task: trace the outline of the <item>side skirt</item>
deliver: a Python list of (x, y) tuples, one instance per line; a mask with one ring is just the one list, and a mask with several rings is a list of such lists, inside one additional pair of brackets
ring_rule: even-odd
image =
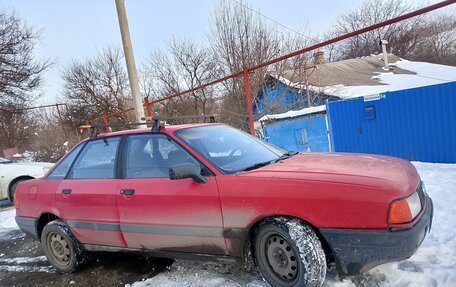
[(226, 261), (237, 261), (241, 260), (241, 258), (224, 255), (203, 254), (197, 253), (184, 252), (163, 250), (150, 250), (146, 249), (130, 248), (110, 246), (99, 245), (85, 244), (81, 244), (81, 246), (84, 250), (92, 252), (132, 252), (146, 254), (155, 257), (175, 259), (179, 259), (195, 261), (211, 261), (215, 262)]

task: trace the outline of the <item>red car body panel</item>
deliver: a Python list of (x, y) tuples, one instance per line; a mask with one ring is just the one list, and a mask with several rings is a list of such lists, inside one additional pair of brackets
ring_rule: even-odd
[[(208, 181), (204, 184), (195, 183), (192, 179), (172, 180), (165, 178), (152, 178), (124, 179), (120, 180), (118, 190), (127, 189), (134, 189), (135, 193), (131, 195), (124, 195), (117, 193), (117, 203), (121, 226), (125, 240), (129, 248), (140, 248), (174, 250), (191, 250), (195, 252), (208, 252), (216, 254), (225, 254), (225, 243), (222, 233), (223, 222), (220, 204), (220, 198), (215, 177), (208, 177)], [(131, 228), (132, 225), (140, 225), (138, 232)], [(175, 234), (175, 230), (180, 230), (179, 234)]]
[[(172, 180), (168, 178), (100, 179), (31, 180), (20, 184), (16, 192), (18, 216), (38, 219), (42, 213), (50, 213), (67, 222), (77, 239), (83, 244), (110, 246), (138, 249), (179, 251), (223, 255), (242, 256), (244, 245), (252, 226), (266, 217), (281, 215), (297, 217), (307, 222), (317, 229), (330, 229), (378, 231), (389, 231), (387, 220), (389, 206), (393, 200), (406, 197), (416, 191), (421, 182), (415, 167), (407, 161), (391, 157), (361, 154), (321, 153), (311, 153), (299, 154), (254, 170), (225, 175), (201, 155), (190, 147), (174, 133), (178, 130), (199, 125), (183, 125), (163, 128), (160, 132), (166, 134), (182, 146), (212, 172), (205, 184), (199, 184), (191, 179)], [(149, 129), (102, 134), (97, 138), (143, 133), (151, 133)], [(29, 197), (28, 191), (38, 187), (36, 199)], [(421, 215), (412, 222), (399, 226), (407, 228), (415, 224)], [(123, 189), (134, 190), (132, 195), (120, 194)], [(62, 194), (63, 189), (72, 189), (69, 195)]]
[[(70, 228), (78, 240), (83, 243), (98, 244), (103, 245), (127, 247), (120, 230), (112, 230), (108, 231), (96, 229), (81, 228), (81, 226), (73, 225), (70, 222), (77, 221), (119, 224), (119, 217), (116, 198), (118, 193), (117, 187), (119, 179), (66, 179), (60, 181), (59, 188), (55, 190), (56, 204), (57, 208), (60, 212), (60, 216), (70, 223)], [(65, 194), (61, 192), (66, 189), (71, 190), (71, 194)]]

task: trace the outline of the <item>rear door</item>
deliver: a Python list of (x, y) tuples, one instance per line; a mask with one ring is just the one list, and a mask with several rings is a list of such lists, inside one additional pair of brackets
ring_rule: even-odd
[[(122, 232), (128, 247), (137, 248), (158, 249), (164, 251), (179, 251), (199, 253), (225, 254), (225, 243), (223, 238), (220, 199), (215, 177), (186, 151), (182, 147), (167, 136), (162, 134), (140, 134), (128, 136), (124, 150), (123, 165), (123, 177), (120, 181), (117, 193), (120, 222)], [(168, 167), (183, 163), (192, 163), (207, 175), (207, 183), (199, 184), (190, 179), (170, 180)]]
[(56, 193), (56, 205), (62, 215), (76, 237), (81, 243), (114, 246), (126, 246), (120, 231), (116, 202), (118, 179), (116, 179), (116, 167), (117, 155), (120, 144), (120, 137), (109, 137), (90, 141), (85, 146), (75, 161), (66, 178), (62, 180)]

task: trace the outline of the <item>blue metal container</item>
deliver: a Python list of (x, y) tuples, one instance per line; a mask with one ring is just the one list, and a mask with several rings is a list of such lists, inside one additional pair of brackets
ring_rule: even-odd
[(328, 102), (327, 109), (332, 148), (336, 152), (350, 152), (380, 154), (398, 157), (413, 161), (437, 162), (442, 163), (456, 163), (456, 82), (442, 84), (386, 93), (378, 95)]
[(269, 121), (263, 124), (264, 126), (263, 131), (265, 140), (288, 151), (301, 151), (324, 152), (329, 151), (329, 145), (326, 124), (326, 115), (321, 113), (308, 116), (301, 116), (292, 118), (280, 119), (273, 121)]

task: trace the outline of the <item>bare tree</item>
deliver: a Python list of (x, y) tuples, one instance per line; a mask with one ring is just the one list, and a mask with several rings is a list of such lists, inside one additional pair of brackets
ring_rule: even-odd
[[(447, 64), (454, 63), (455, 48), (456, 20), (452, 17), (443, 15), (433, 16), (425, 14), (362, 34), (348, 39), (340, 43), (331, 46), (333, 60), (361, 57), (379, 53), (380, 49), (379, 41), (385, 38), (389, 43), (389, 51), (400, 57), (412, 60), (417, 60)], [(339, 17), (332, 31), (326, 33), (328, 37), (340, 35), (399, 16), (419, 8), (405, 0), (366, 0), (359, 8), (344, 14)]]
[[(214, 53), (218, 59), (225, 74), (234, 73), (257, 64), (271, 59), (278, 55), (280, 51), (280, 47), (273, 34), (268, 28), (262, 19), (252, 13), (247, 7), (245, 1), (240, 5), (231, 1), (220, 0), (216, 4), (210, 19), (210, 25), (211, 33), (209, 39)], [(224, 83), (226, 91), (223, 102), (221, 104), (221, 114), (225, 116), (225, 120), (241, 128), (247, 129), (247, 125), (246, 116), (243, 117), (239, 115), (246, 115), (245, 91), (242, 77), (228, 81)], [(252, 92), (258, 91), (263, 82), (266, 69), (264, 69), (250, 76), (250, 87)], [(233, 123), (233, 119), (238, 120)]]
[(27, 101), (30, 102), (37, 98), (36, 90), (41, 85), (43, 80), (42, 76), (44, 71), (49, 67), (50, 62), (47, 60), (42, 61), (35, 59), (33, 52), (37, 41), (39, 40), (39, 34), (31, 27), (26, 24), (25, 21), (18, 17), (12, 12), (0, 11), (0, 107), (16, 105), (23, 106)]
[[(69, 107), (67, 118), (69, 122), (76, 126), (96, 117), (106, 114), (118, 113), (130, 107), (130, 99), (128, 80), (122, 60), (122, 54), (119, 49), (111, 49), (102, 50), (95, 58), (87, 60), (84, 62), (74, 62), (63, 71), (62, 76), (64, 83), (63, 94)], [(120, 114), (119, 117), (121, 121), (127, 121), (126, 115)]]
[(36, 122), (31, 114), (27, 114), (25, 111), (19, 110), (14, 106), (10, 105), (0, 109), (0, 147), (16, 147), (21, 148), (27, 146), (32, 140), (34, 132), (36, 126)]
[[(211, 33), (209, 39), (210, 43), (224, 74), (234, 73), (280, 56), (295, 50), (305, 47), (309, 40), (309, 37), (301, 34), (291, 35), (287, 32), (280, 31), (269, 25), (243, 0), (239, 3), (223, 0), (219, 0), (216, 5), (210, 20)], [(267, 91), (268, 85), (265, 76), (273, 73), (277, 78), (281, 77), (283, 72), (287, 70), (302, 73), (302, 68), (308, 64), (309, 55), (301, 55), (285, 61), (266, 67), (257, 70), (249, 76), (250, 89), (252, 93), (252, 101), (263, 107), (265, 112), (279, 112), (291, 107), (285, 107), (282, 100), (288, 91), (271, 90)], [(220, 104), (220, 110), (225, 120), (238, 127), (247, 129), (245, 90), (243, 77), (234, 79), (224, 82), (224, 97)], [(257, 98), (257, 93), (261, 90), (268, 92), (268, 98)]]
[(413, 60), (425, 61), (439, 64), (456, 65), (456, 19), (450, 15), (440, 14), (428, 18), (428, 25), (419, 33), (422, 40), (414, 55), (408, 57)]
[[(158, 50), (150, 54), (141, 71), (142, 87), (145, 94), (151, 99), (156, 99), (185, 90), (191, 89), (216, 79), (219, 75), (219, 69), (215, 60), (209, 49), (203, 46), (199, 46), (188, 40), (181, 40), (173, 39), (169, 42), (167, 51)], [(160, 103), (158, 110), (154, 107), (155, 111), (161, 114), (172, 115), (192, 115), (209, 114), (215, 112), (215, 87), (209, 87), (204, 89), (195, 91), (173, 99)]]
[(56, 162), (72, 147), (79, 142), (79, 138), (75, 128), (67, 125), (60, 121), (55, 109), (49, 109), (45, 110), (41, 110), (36, 115), (36, 122), (33, 133), (30, 137), (34, 139), (28, 145), (29, 150), (34, 151), (34, 160), (48, 162)]
[[(401, 57), (410, 54), (421, 40), (416, 37), (416, 33), (419, 28), (424, 22), (424, 16), (419, 16), (408, 20), (384, 27), (347, 39), (338, 45), (341, 51), (339, 56), (344, 59), (347, 58), (353, 58), (378, 53), (380, 40), (385, 39), (388, 41), (391, 52)], [(341, 15), (338, 19), (332, 34), (337, 35), (344, 34), (390, 19), (414, 10), (414, 6), (403, 0), (384, 0), (380, 1), (370, 0), (365, 0), (359, 8)]]

